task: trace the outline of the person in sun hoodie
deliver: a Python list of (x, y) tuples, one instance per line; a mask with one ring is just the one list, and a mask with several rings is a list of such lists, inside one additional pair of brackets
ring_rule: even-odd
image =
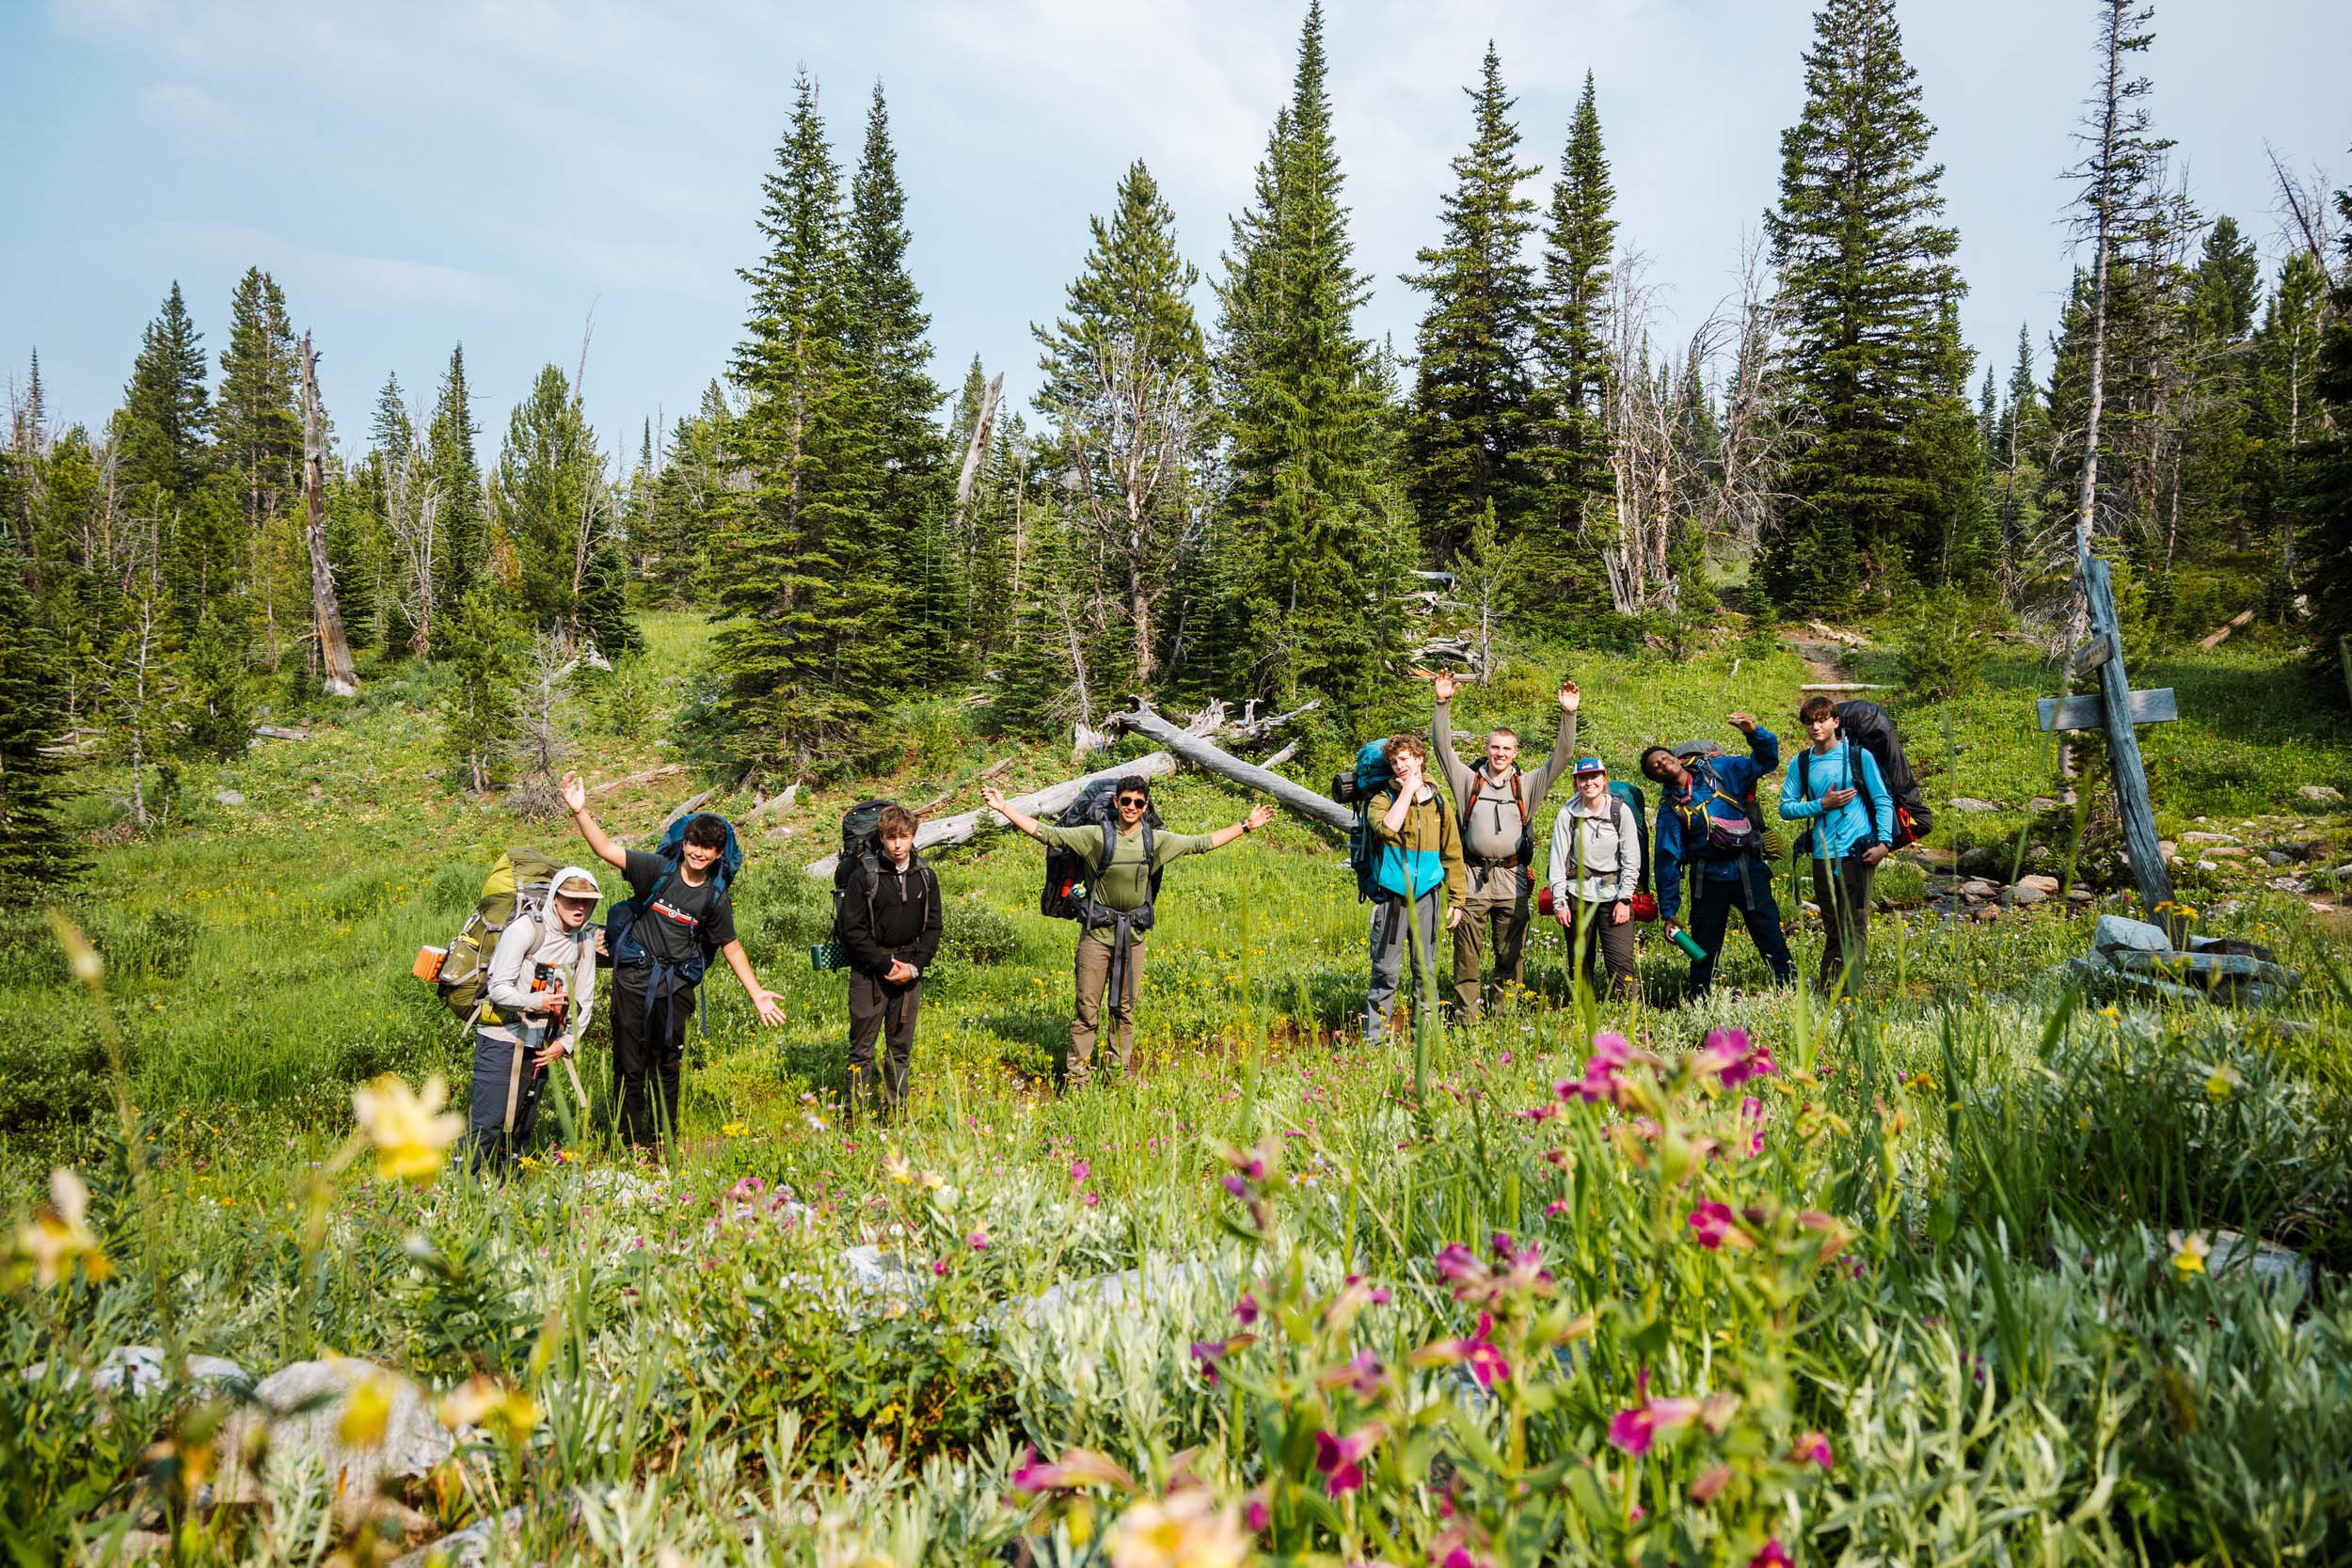
[(543, 906), (521, 909), (501, 933), (490, 961), (477, 1029), (468, 1132), (470, 1166), (502, 1169), (531, 1140), (542, 1090), (551, 1067), (575, 1047), (591, 1015), (596, 962), (591, 916), (602, 895), (594, 875), (580, 866), (566, 866), (554, 877)]

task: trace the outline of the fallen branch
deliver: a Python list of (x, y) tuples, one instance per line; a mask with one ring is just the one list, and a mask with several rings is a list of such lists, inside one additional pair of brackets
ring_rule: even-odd
[(682, 765), (672, 763), (592, 786), (587, 792), (593, 797), (600, 796), (614, 790), (678, 774)]
[(255, 737), (293, 741), (304, 741), (310, 737), (307, 729), (294, 729), (256, 723), (251, 732)]
[[(1131, 776), (1156, 777), (1171, 774), (1176, 770), (1176, 757), (1164, 751), (1010, 799), (1007, 803), (1030, 816), (1043, 817), (1067, 809), (1091, 784)], [(994, 819), (994, 812), (985, 808), (920, 823), (914, 844), (920, 849), (968, 842), (975, 836), (985, 819)], [(837, 852), (808, 863), (804, 870), (812, 877), (831, 878), (838, 859)]]
[(795, 782), (778, 794), (755, 804), (745, 814), (743, 820), (747, 822), (790, 807), (796, 799), (801, 786), (800, 783)]
[(2200, 651), (2212, 651), (2230, 637), (2234, 630), (2241, 629), (2252, 623), (2256, 611), (2249, 608), (2239, 612), (2218, 628), (2201, 640), (2199, 644)]
[(691, 798), (673, 810), (662, 821), (657, 832), (665, 832), (675, 822), (696, 811), (718, 791), (715, 786)]
[(1475, 644), (1464, 638), (1431, 638), (1410, 652), (1409, 656), (1415, 662), (1439, 657), (1458, 660), (1469, 672), (1477, 673), (1483, 669), (1483, 660)]
[(1299, 742), (1294, 741), (1287, 744), (1263, 761), (1260, 766), (1269, 770), (1280, 767), (1294, 758), (1299, 750)]
[(1301, 814), (1339, 829), (1353, 826), (1355, 813), (1324, 796), (1259, 767), (1238, 759), (1210, 742), (1190, 734), (1161, 716), (1137, 698), (1136, 709), (1119, 716), (1122, 727), (1134, 729), (1166, 745), (1179, 756), (1223, 778), (1273, 798)]
[(1799, 689), (1809, 692), (1836, 692), (1895, 689), (1890, 685), (1875, 683), (1839, 682), (1836, 683), (1813, 683), (1802, 685)]

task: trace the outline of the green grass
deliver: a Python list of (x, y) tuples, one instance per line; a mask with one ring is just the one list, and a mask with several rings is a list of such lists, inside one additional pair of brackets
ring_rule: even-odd
[[(1082, 1097), (1049, 1090), (1067, 1029), (1071, 928), (1036, 913), (1041, 855), (1005, 832), (939, 856), (951, 940), (927, 984), (910, 1116), (886, 1132), (840, 1119), (844, 992), (804, 957), (830, 921), (829, 890), (798, 868), (831, 847), (839, 809), (866, 793), (927, 801), (1009, 754), (1009, 791), (1068, 774), (1056, 750), (975, 736), (953, 702), (899, 715), (895, 776), (832, 782), (753, 831), (740, 924), (788, 1023), (760, 1032), (731, 979), (711, 981), (708, 1038), (691, 1043), (682, 1147), (665, 1169), (632, 1171), (607, 1149), (608, 1056), (592, 1045), (580, 1157), (488, 1190), (449, 1178), (421, 1192), (344, 1173), (310, 1227), (317, 1172), (349, 1132), (351, 1088), (378, 1070), (462, 1082), (469, 1051), (407, 959), (452, 930), (499, 847), (569, 836), (453, 792), (434, 757), (430, 670), (373, 668), (357, 708), (186, 780), (169, 830), (106, 848), (71, 910), (101, 949), (154, 1164), (161, 1243), (139, 1242), (96, 1014), (31, 911), (0, 930), (0, 1165), (20, 1207), (53, 1161), (85, 1172), (115, 1279), (4, 1298), (0, 1433), (103, 1432), (107, 1441), (48, 1447), (0, 1436), (0, 1482), (31, 1558), (141, 1513), (137, 1455), (201, 1413), (126, 1399), (110, 1421), (53, 1370), (161, 1331), (153, 1281), (168, 1279), (184, 1341), (262, 1370), (333, 1347), (443, 1386), (483, 1370), (530, 1388), (546, 1418), (524, 1451), (484, 1442), (462, 1486), (409, 1499), (446, 1524), (520, 1505), (532, 1560), (612, 1556), (617, 1539), (739, 1561), (748, 1517), (785, 1560), (980, 1561), (1016, 1548), (1076, 1563), (1083, 1519), (1008, 1506), (1005, 1477), (1020, 1443), (1104, 1449), (1160, 1492), (1178, 1451), (1225, 1500), (1274, 1483), (1269, 1548), (1426, 1561), (1446, 1528), (1430, 1498), (1450, 1475), (1459, 1517), (1535, 1560), (1747, 1560), (1769, 1533), (1803, 1560), (2328, 1560), (2352, 1550), (2352, 1322), (2340, 1296), (2175, 1272), (2169, 1232), (2261, 1234), (2339, 1272), (2352, 1259), (2351, 964), (2301, 902), (2248, 881), (2209, 925), (2274, 942), (2312, 981), (2282, 1016), (2095, 1005), (2053, 970), (2084, 947), (2088, 914), (2017, 913), (1987, 926), (1881, 916), (1866, 1001), (1827, 1016), (1804, 992), (1774, 993), (1737, 936), (1708, 1003), (1673, 1011), (1570, 997), (1556, 931), (1535, 938), (1529, 996), (1411, 1054), (1328, 1048), (1361, 1007), (1365, 919), (1331, 833), (1295, 821), (1171, 871), (1151, 948), (1136, 1073)], [(1787, 652), (1724, 647), (1677, 664), (1526, 649), (1457, 702), (1460, 731), (1508, 721), (1544, 748), (1563, 672), (1586, 693), (1580, 743), (1627, 770), (1643, 743), (1719, 735), (1736, 707), (1784, 729), (1806, 673)], [(2182, 689), (2184, 721), (2149, 740), (2168, 819), (2281, 812), (2341, 844), (2344, 817), (2312, 816), (2295, 785), (2346, 780), (2347, 734), (2299, 710), (2272, 666), (2244, 656), (2150, 669)], [(1995, 662), (1985, 693), (1901, 715), (1931, 790), (2022, 804), (2050, 783), (2029, 704), (2042, 673)], [(1409, 1353), (1474, 1329), (1430, 1260), (1498, 1231), (1538, 1241), (1559, 1295), (1490, 1305), (1519, 1373), (1491, 1395)], [(1527, 1117), (1581, 1072), (1595, 1028), (1619, 1028), (1667, 1064), (1638, 1104)], [(1722, 1433), (1691, 1428), (1635, 1464), (1606, 1440), (1643, 1370), (1659, 1396), (1738, 1395)], [(228, 1509), (199, 1522), (199, 1553), (273, 1560), (320, 1497), (283, 1480), (271, 1515)], [(1311, 1434), (1379, 1418), (1399, 1434), (1344, 1506), (1322, 1497)], [(1685, 1066), (1708, 1029), (1733, 1025), (1771, 1046), (1782, 1070), (1724, 1095)], [(598, 799), (607, 824), (636, 843), (701, 782), (689, 772)], [(864, 1243), (904, 1259), (927, 1292), (894, 1306), (848, 1283), (840, 1251)], [(675, 757), (659, 722), (635, 738), (579, 737), (592, 779), (622, 778)], [(1267, 1233), (1222, 1190), (1219, 1148), (1264, 1141), (1281, 1173), (1261, 1186)], [(708, 631), (691, 617), (652, 616), (650, 665), (674, 704)], [(1759, 1247), (1703, 1251), (1685, 1220), (1703, 1200), (1757, 1212)], [(1184, 776), (1160, 800), (1180, 830), (1234, 820), (1242, 797)], [(1245, 1287), (1269, 1314), (1211, 1386), (1187, 1347), (1227, 1340)], [(1073, 1282), (1137, 1267), (1158, 1281), (1138, 1303), (1102, 1310)], [(1359, 1396), (1318, 1375), (1367, 1350), (1395, 1375), (1390, 1392)], [(1852, 1240), (1832, 1268), (1798, 1212), (1829, 1214)], [(1820, 1473), (1777, 1458), (1817, 1429), (1838, 1457)], [(1360, 1318), (1337, 1296), (1358, 1273), (1394, 1291)], [(1644, 979), (1667, 995), (1683, 964), (1650, 940)], [(1716, 1505), (1689, 1501), (1713, 1465), (1736, 1472)], [(1416, 688), (1382, 721), (1425, 726)], [(2023, 813), (1963, 824), (2015, 837)], [(893, 1156), (942, 1185), (894, 1181)]]

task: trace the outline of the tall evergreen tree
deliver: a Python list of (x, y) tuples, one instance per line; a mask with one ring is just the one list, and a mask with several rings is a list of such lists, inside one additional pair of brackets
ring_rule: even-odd
[(1916, 77), (1903, 55), (1892, 0), (1828, 0), (1815, 17), (1815, 41), (1804, 56), (1806, 101), (1798, 123), (1783, 134), (1780, 204), (1766, 219), (1788, 325), (1785, 411), (1794, 444), (1787, 479), (1766, 531), (1759, 573), (1766, 590), (1785, 610), (1821, 612), (1844, 609), (1865, 578), (1894, 579), (1936, 559), (1956, 492), (1973, 483), (1977, 455), (1948, 440), (1915, 441), (1922, 420), (1968, 418), (1951, 369), (1962, 358), (1949, 307), (1964, 288), (1952, 262), (1958, 233), (1942, 223), (1941, 166), (1928, 162), (1932, 128), (1920, 107)]
[(187, 311), (179, 285), (174, 282), (159, 315), (146, 328), (119, 414), (119, 479), (127, 488), (152, 483), (172, 499), (191, 497), (212, 465), (208, 443), (212, 416), (202, 340)]
[(1544, 238), (1541, 291), (1534, 341), (1544, 382), (1545, 418), (1533, 461), (1544, 483), (1527, 542), (1527, 580), (1536, 593), (1538, 608), (1557, 610), (1581, 607), (1594, 593), (1594, 539), (1586, 536), (1595, 513), (1603, 509), (1610, 482), (1603, 405), (1607, 373), (1605, 305), (1612, 278), (1614, 237), (1613, 184), (1602, 139), (1594, 79), (1588, 71), (1553, 186)]
[(681, 607), (700, 602), (707, 552), (725, 504), (735, 472), (728, 460), (733, 415), (723, 388), (715, 381), (707, 390), (697, 412), (677, 421), (659, 467), (648, 528), (631, 539), (654, 603)]
[(449, 618), (476, 585), (487, 585), (489, 570), (489, 533), (482, 476), (474, 442), (481, 430), (472, 418), (461, 342), (453, 348), (426, 432), (427, 467), (435, 503), (437, 538), (434, 558), (437, 618)]
[(1393, 541), (1382, 531), (1409, 526), (1409, 516), (1379, 504), (1384, 417), (1372, 346), (1357, 334), (1354, 318), (1370, 287), (1354, 265), (1329, 100), (1320, 2), (1313, 0), (1303, 24), (1293, 93), (1275, 124), (1248, 209), (1235, 221), (1221, 301), (1218, 378), (1226, 413), (1231, 484), (1213, 547), (1231, 563), (1214, 642), (1234, 657), (1233, 679), (1247, 692), (1285, 695), (1311, 689), (1349, 712), (1371, 697), (1391, 641)]
[(883, 563), (904, 557), (904, 573), (888, 565), (861, 573), (872, 599), (867, 612), (882, 622), (898, 621), (902, 633), (899, 658), (906, 676), (924, 686), (946, 681), (969, 666), (960, 627), (963, 599), (955, 549), (946, 537), (953, 475), (936, 415), (943, 396), (930, 375), (929, 317), (906, 261), (911, 240), (882, 89), (878, 81), (873, 89), (860, 161), (851, 182), (846, 276), (848, 351), (859, 396), (863, 461), (872, 469), (862, 550)]
[(2352, 186), (2337, 192), (2333, 198), (2343, 225), (2338, 274), (2331, 291), (2331, 316), (2325, 328), (2314, 391), (2333, 431), (2306, 451), (2300, 469), (2297, 498), (2309, 564), (2307, 581), (2317, 635), (2312, 652), (2322, 689), (2333, 703), (2352, 700)]
[(296, 402), (295, 340), (282, 293), (270, 276), (255, 266), (242, 277), (233, 295), (228, 344), (219, 355), (222, 380), (213, 413), (220, 467), (236, 481), (248, 531), (258, 535), (266, 521), (282, 515), (300, 486), (302, 427)]
[(35, 904), (46, 889), (72, 879), (83, 867), (83, 857), (71, 826), (59, 818), (69, 764), (46, 752), (67, 725), (69, 690), (62, 657), (25, 588), (19, 557), (12, 551), (0, 556), (0, 895), (13, 910)]
[(579, 629), (579, 593), (588, 550), (609, 514), (599, 455), (578, 397), (561, 367), (548, 363), (538, 374), (529, 394), (515, 406), (490, 486), (500, 533), (516, 560), (520, 607), (540, 630)]
[(862, 527), (873, 504), (866, 400), (850, 349), (845, 218), (839, 173), (827, 145), (815, 80), (803, 73), (775, 170), (765, 178), (760, 227), (770, 248), (744, 275), (753, 297), (734, 372), (748, 399), (734, 426), (738, 452), (751, 483), (735, 500), (720, 600), (726, 618), (717, 640), (724, 685), (717, 709), (742, 758), (756, 768), (800, 768), (855, 740), (873, 717), (875, 698), (890, 676), (898, 628), (867, 611), (888, 590), (876, 579), (886, 565), (860, 547)]
[(2234, 218), (2222, 214), (2207, 231), (2197, 269), (2194, 290), (2198, 330), (2225, 342), (2244, 339), (2251, 330), (2261, 292), (2261, 258), (2252, 241), (2242, 235)]
[(1515, 539), (1534, 510), (1536, 481), (1529, 458), (1545, 413), (1530, 371), (1538, 310), (1535, 271), (1526, 253), (1535, 205), (1518, 188), (1541, 167), (1518, 163), (1518, 135), (1494, 46), (1489, 41), (1477, 87), (1466, 89), (1473, 107), (1470, 148), (1452, 161), (1456, 185), (1442, 200), (1440, 244), (1417, 252), (1422, 270), (1402, 279), (1431, 296), (1418, 332), (1418, 371), (1408, 441), (1409, 488), (1425, 542), (1442, 550), (1461, 541), (1491, 504), (1502, 539)]

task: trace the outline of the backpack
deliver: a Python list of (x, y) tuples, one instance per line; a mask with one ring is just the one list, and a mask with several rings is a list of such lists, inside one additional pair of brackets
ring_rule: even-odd
[[(836, 865), (834, 926), (826, 942), (811, 947), (812, 966), (819, 972), (850, 968), (851, 961), (843, 934), (842, 912), (848, 890), (848, 875), (862, 871), (863, 895), (870, 927), (875, 920), (875, 898), (883, 871), (881, 850), (877, 847), (861, 851), (854, 860), (845, 859)], [(911, 857), (910, 869), (917, 874), (919, 896), (928, 902), (937, 892), (936, 876), (918, 855)]]
[[(475, 906), (430, 974), (445, 1006), (469, 1024), (479, 1019), (501, 1022), (485, 997), (489, 960), (503, 931), (517, 918), (537, 921), (546, 905), (552, 879), (561, 867), (557, 862), (532, 848), (511, 848), (495, 861)], [(425, 974), (423, 954), (415, 972)]]
[[(1768, 861), (1779, 862), (1787, 853), (1785, 838), (1774, 819), (1766, 817), (1758, 795), (1762, 774), (1742, 796), (1732, 798), (1748, 817), (1756, 835), (1756, 844)], [(1693, 739), (1672, 747), (1673, 753), (1695, 773), (1700, 763), (1729, 755), (1720, 744), (1710, 739)], [(1721, 794), (1720, 781), (1709, 768), (1710, 780)], [(1646, 853), (1644, 879), (1647, 879)]]
[[(1693, 784), (1688, 801), (1667, 799), (1664, 805), (1680, 818), (1686, 846), (1685, 860), (1694, 867), (1702, 860), (1723, 861), (1762, 851), (1763, 835), (1756, 816), (1756, 806), (1753, 791), (1743, 800), (1724, 789), (1718, 773), (1701, 757), (1689, 768)], [(1726, 820), (1707, 809), (1716, 798), (1725, 800), (1742, 814), (1739, 821)]]
[[(895, 802), (877, 799), (858, 802), (843, 815), (840, 823), (840, 849), (834, 873), (833, 919), (826, 942), (810, 946), (811, 966), (821, 973), (848, 967), (850, 959), (842, 941), (842, 906), (850, 878), (864, 862), (870, 868), (878, 863), (882, 847), (878, 825), (882, 811)], [(872, 885), (869, 878), (866, 897), (871, 919)]]
[[(1530, 814), (1523, 788), (1523, 772), (1515, 766), (1511, 780), (1512, 797), (1520, 816), (1522, 830), (1518, 847), (1517, 862), (1522, 872), (1532, 864), (1534, 858), (1534, 842)], [(1466, 855), (1468, 838), (1471, 826), (1471, 816), (1486, 778), (1483, 767), (1471, 769), (1470, 789), (1462, 792), (1458, 827), (1463, 837)]]
[[(679, 872), (683, 860), (685, 828), (698, 814), (691, 814), (671, 824), (654, 853), (663, 863), (663, 873), (645, 893), (615, 903), (608, 913), (604, 949), (608, 966), (618, 969), (650, 961), (648, 952), (632, 929), (636, 917), (651, 905)], [(740, 872), (744, 857), (732, 824), (721, 818), (726, 836), (719, 857), (711, 863), (710, 874), (717, 894), (728, 893), (734, 877)], [(680, 966), (678, 979), (687, 986), (697, 986), (715, 952), (706, 944), (696, 956)]]
[(1335, 777), (1331, 792), (1335, 801), (1355, 806), (1355, 818), (1349, 835), (1347, 863), (1357, 878), (1359, 902), (1370, 901), (1378, 895), (1377, 878), (1380, 845), (1372, 829), (1368, 806), (1374, 797), (1395, 782), (1383, 739), (1368, 742), (1359, 750), (1354, 765)]
[[(1910, 767), (1892, 715), (1883, 706), (1866, 699), (1839, 704), (1836, 710), (1842, 735), (1868, 751), (1879, 766), (1883, 780), (1894, 801), (1896, 831), (1892, 848), (1899, 848), (1923, 839), (1932, 829), (1934, 816), (1923, 799), (1916, 778)], [(1801, 759), (1800, 788), (1805, 788), (1805, 772)]]
[(1648, 826), (1645, 796), (1641, 789), (1629, 784), (1612, 780), (1609, 785), (1609, 793), (1626, 805), (1631, 815), (1634, 836), (1640, 855), (1640, 870), (1637, 881), (1637, 892), (1649, 892), (1651, 872)]
[[(1105, 778), (1089, 785), (1055, 821), (1058, 827), (1097, 826), (1104, 831), (1104, 865), (1090, 867), (1077, 851), (1049, 848), (1040, 908), (1045, 917), (1078, 921), (1085, 929), (1093, 926), (1093, 881), (1107, 866), (1120, 828), (1115, 801), (1119, 781)], [(1151, 870), (1146, 902), (1131, 915), (1132, 930), (1151, 930), (1164, 869)], [(1152, 863), (1154, 835), (1163, 826), (1155, 808), (1147, 807), (1141, 822), (1145, 863)]]

